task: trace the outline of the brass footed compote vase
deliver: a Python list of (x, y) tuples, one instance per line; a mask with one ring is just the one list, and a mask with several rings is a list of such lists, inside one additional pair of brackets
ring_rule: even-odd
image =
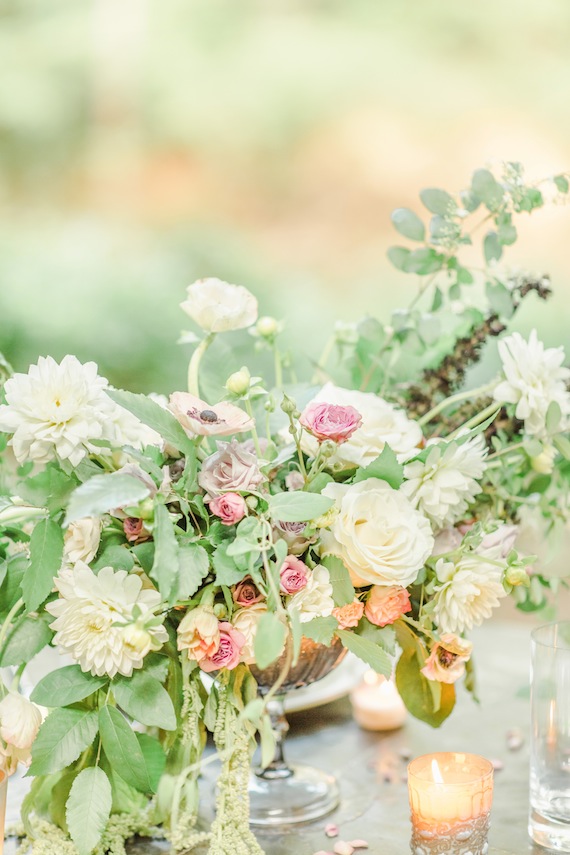
[[(340, 796), (337, 780), (330, 774), (307, 765), (288, 764), (284, 754), (284, 741), (289, 728), (284, 709), (285, 695), (294, 689), (306, 687), (329, 674), (342, 661), (347, 651), (336, 638), (329, 647), (303, 637), (298, 660), (288, 671), (278, 693), (268, 701), (267, 707), (276, 739), (275, 757), (265, 769), (258, 768), (253, 770), (249, 786), (250, 806), (250, 821), (253, 825), (270, 827), (312, 821), (328, 814), (339, 804)], [(278, 660), (267, 669), (261, 670), (252, 665), (252, 672), (258, 683), (260, 695), (267, 695), (281, 675), (286, 664), (287, 652), (284, 652)]]

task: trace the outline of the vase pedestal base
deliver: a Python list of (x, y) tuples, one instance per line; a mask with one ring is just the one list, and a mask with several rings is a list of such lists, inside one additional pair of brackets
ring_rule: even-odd
[(333, 776), (312, 767), (300, 765), (292, 765), (279, 769), (271, 768), (251, 775), (249, 786), (250, 810), (250, 824), (257, 827), (266, 827), (286, 825), (312, 821), (327, 815), (339, 805), (340, 794), (337, 782)]

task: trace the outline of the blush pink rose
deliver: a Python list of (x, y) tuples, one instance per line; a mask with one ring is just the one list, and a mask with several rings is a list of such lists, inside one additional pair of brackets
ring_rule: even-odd
[(364, 604), (357, 599), (352, 602), (341, 607), (333, 608), (332, 615), (337, 619), (340, 629), (352, 628), (357, 626), (364, 613)]
[(308, 579), (309, 569), (305, 563), (293, 555), (288, 555), (280, 569), (280, 590), (286, 594), (293, 594), (305, 588)]
[(365, 615), (370, 622), (378, 626), (382, 627), (393, 623), (404, 614), (412, 610), (408, 591), (400, 586), (373, 586), (371, 590), (365, 606)]
[(229, 526), (238, 523), (246, 514), (247, 508), (245, 500), (239, 493), (229, 492), (216, 497), (209, 502), (209, 508), (212, 513), (220, 518), (223, 525)]
[(362, 416), (353, 406), (344, 406), (322, 402), (313, 402), (306, 407), (299, 419), (301, 425), (320, 441), (330, 440), (339, 444), (344, 443), (362, 425)]
[(207, 672), (216, 671), (222, 669), (232, 670), (239, 664), (241, 651), (246, 643), (246, 637), (229, 622), (220, 622), (219, 626), (220, 640), (217, 651), (210, 657), (206, 657), (200, 661), (200, 668)]
[(218, 442), (218, 450), (204, 460), (198, 478), (199, 484), (206, 493), (206, 502), (218, 495), (230, 492), (245, 492), (257, 490), (266, 479), (259, 469), (259, 464), (256, 456), (245, 449), (235, 439), (230, 442)]
[(264, 599), (264, 595), (259, 590), (250, 576), (247, 576), (233, 588), (232, 595), (234, 602), (238, 605), (245, 608), (249, 607), (259, 602)]

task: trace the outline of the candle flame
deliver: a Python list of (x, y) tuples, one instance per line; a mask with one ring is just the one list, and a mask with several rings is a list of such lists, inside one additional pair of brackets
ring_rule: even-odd
[(437, 760), (433, 758), (432, 763), (432, 773), (433, 781), (438, 784), (442, 784), (444, 783), (443, 779)]
[(549, 745), (554, 745), (556, 742), (556, 702), (553, 698), (550, 703), (549, 708), (549, 720), (547, 737), (547, 741)]

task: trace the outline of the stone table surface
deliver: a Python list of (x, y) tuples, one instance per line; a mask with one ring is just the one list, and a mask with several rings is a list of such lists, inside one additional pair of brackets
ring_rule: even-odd
[[(343, 840), (362, 838), (369, 841), (369, 855), (405, 855), (409, 850), (410, 826), (404, 756), (415, 756), (434, 751), (476, 752), (504, 765), (495, 775), (495, 790), (490, 837), (490, 855), (544, 855), (548, 850), (533, 846), (527, 835), (529, 760), (529, 712), (528, 689), (530, 624), (492, 623), (473, 634), (481, 705), (476, 705), (464, 691), (460, 691), (457, 708), (440, 730), (434, 730), (411, 717), (401, 730), (383, 734), (362, 731), (352, 719), (350, 705), (347, 698), (310, 710), (289, 715), (291, 728), (286, 747), (289, 761), (309, 763), (337, 775), (341, 783), (342, 801), (339, 809), (324, 820), (302, 826), (292, 826), (257, 835), (267, 855), (311, 855), (319, 850), (332, 850), (334, 842), (323, 835), (326, 822), (337, 823)], [(156, 842), (140, 842), (131, 846), (132, 855), (164, 855), (168, 848)], [(525, 737), (522, 746), (514, 752), (507, 747), (507, 731), (518, 727)], [(9, 815), (18, 811), (18, 786), (9, 797)], [(10, 841), (5, 850), (6, 855), (14, 855), (17, 847)]]

